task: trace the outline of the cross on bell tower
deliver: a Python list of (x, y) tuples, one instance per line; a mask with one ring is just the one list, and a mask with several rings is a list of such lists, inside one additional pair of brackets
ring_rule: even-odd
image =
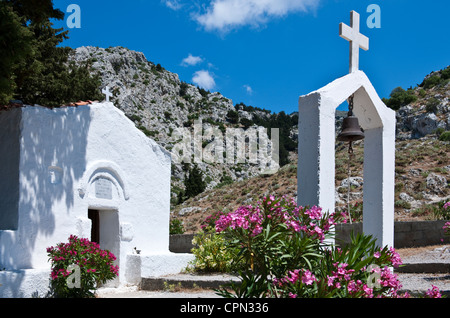
[(339, 35), (343, 38), (350, 42), (350, 58), (349, 73), (353, 73), (359, 69), (359, 48), (360, 48), (366, 51), (369, 49), (369, 39), (358, 31), (360, 31), (360, 16), (356, 11), (351, 11), (350, 16), (350, 27), (343, 23), (340, 23), (339, 28)]

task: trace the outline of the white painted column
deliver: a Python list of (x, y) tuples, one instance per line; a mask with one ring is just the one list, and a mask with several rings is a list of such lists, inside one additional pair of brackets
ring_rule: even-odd
[(377, 243), (381, 246), (394, 246), (394, 197), (395, 175), (395, 140), (393, 143), (390, 136), (389, 127), (386, 126), (365, 131), (364, 154), (364, 170), (363, 203), (363, 232), (367, 235), (372, 235), (377, 239)]
[(364, 150), (364, 166), (363, 207), (363, 232), (367, 235), (371, 235), (377, 239), (377, 243), (380, 247), (389, 246), (394, 247), (394, 197), (395, 175), (395, 112), (385, 106), (376, 93), (372, 85), (368, 82), (354, 93), (354, 111), (359, 120), (361, 126), (365, 129)]
[(299, 117), (298, 154), (298, 204), (304, 206), (308, 205), (311, 206), (316, 205), (321, 207), (325, 211), (333, 213), (335, 209), (335, 143), (335, 110), (337, 106), (336, 102), (325, 98), (318, 93), (300, 97)]
[(319, 121), (319, 102), (320, 96), (318, 93), (300, 97), (299, 105), (298, 144), (298, 163), (297, 176), (298, 180), (297, 195), (297, 204), (302, 206), (311, 205), (319, 205), (319, 160)]

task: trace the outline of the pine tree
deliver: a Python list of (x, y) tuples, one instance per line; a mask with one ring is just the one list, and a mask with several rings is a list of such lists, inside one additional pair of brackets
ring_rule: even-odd
[(188, 198), (193, 197), (203, 192), (206, 188), (206, 184), (203, 180), (201, 170), (196, 166), (198, 165), (194, 164), (193, 168), (189, 170), (189, 172), (188, 177), (186, 177), (184, 182), (185, 188), (185, 196)]
[(0, 87), (0, 104), (6, 104), (13, 96), (16, 86), (14, 73), (20, 66), (20, 62), (24, 60), (27, 56), (32, 56), (34, 51), (33, 48), (34, 41), (32, 32), (23, 25), (23, 21), (10, 5), (5, 1), (0, 1)]
[[(5, 0), (0, 3), (0, 17), (7, 19), (0, 24), (6, 24), (11, 32), (0, 36), (0, 71), (6, 70), (0, 74), (0, 103), (5, 104), (11, 97), (22, 100), (25, 104), (39, 104), (45, 106), (59, 106), (66, 103), (81, 100), (102, 98), (99, 88), (101, 84), (99, 76), (90, 76), (89, 64), (79, 65), (68, 63), (69, 54), (74, 50), (70, 48), (57, 46), (68, 37), (68, 31), (54, 28), (49, 19), (62, 19), (65, 15), (59, 10), (54, 8), (51, 0), (34, 1), (30, 0)], [(15, 54), (16, 49), (20, 54)]]

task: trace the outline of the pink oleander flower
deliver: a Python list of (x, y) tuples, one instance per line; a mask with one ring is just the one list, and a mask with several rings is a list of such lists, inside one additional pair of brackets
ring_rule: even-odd
[(273, 283), (279, 287), (281, 287), (287, 284), (295, 284), (299, 282), (300, 282), (306, 285), (311, 285), (317, 280), (315, 276), (311, 271), (302, 269), (295, 269), (297, 270), (289, 271), (288, 274), (283, 278), (274, 278)]
[(306, 210), (305, 213), (306, 214), (312, 219), (315, 220), (313, 219), (319, 220), (322, 216), (322, 209), (320, 207), (314, 206), (311, 208)]
[(227, 228), (234, 229), (240, 228), (251, 232), (251, 236), (255, 236), (261, 233), (262, 229), (261, 225), (263, 220), (262, 214), (259, 208), (254, 207), (250, 206), (242, 206), (235, 211), (221, 216), (216, 222), (215, 228), (217, 232), (221, 232), (227, 229)]
[(307, 285), (312, 285), (316, 279), (314, 275), (308, 270), (305, 270), (302, 276), (302, 283), (306, 284)]
[(362, 288), (365, 294), (365, 297), (369, 298), (373, 298), (373, 289), (368, 287), (366, 284), (363, 284)]
[(428, 298), (441, 298), (442, 296), (437, 286), (432, 285), (432, 289), (428, 289), (426, 293), (425, 292), (425, 297)]
[(353, 280), (352, 280), (348, 283), (347, 288), (350, 293), (355, 292), (359, 289), (358, 288), (355, 281)]
[(333, 286), (335, 278), (337, 277), (335, 276), (331, 276), (327, 275), (327, 286)]
[(389, 250), (390, 261), (392, 262), (393, 267), (397, 268), (398, 267), (403, 264), (403, 263), (400, 256), (395, 250), (393, 247), (390, 247)]
[(446, 222), (443, 227), (444, 230), (447, 235), (450, 235), (450, 222)]
[(392, 292), (396, 292), (401, 289), (402, 286), (398, 278), (398, 275), (392, 272), (391, 272), (390, 268), (386, 266), (382, 270), (381, 269), (379, 282), (381, 286), (390, 288)]

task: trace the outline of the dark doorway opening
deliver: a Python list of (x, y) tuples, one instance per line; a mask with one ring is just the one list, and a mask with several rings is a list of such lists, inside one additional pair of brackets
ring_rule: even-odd
[(100, 214), (98, 210), (93, 210), (89, 209), (88, 212), (88, 217), (91, 221), (92, 222), (91, 231), (91, 242), (95, 242), (99, 244), (100, 244)]

